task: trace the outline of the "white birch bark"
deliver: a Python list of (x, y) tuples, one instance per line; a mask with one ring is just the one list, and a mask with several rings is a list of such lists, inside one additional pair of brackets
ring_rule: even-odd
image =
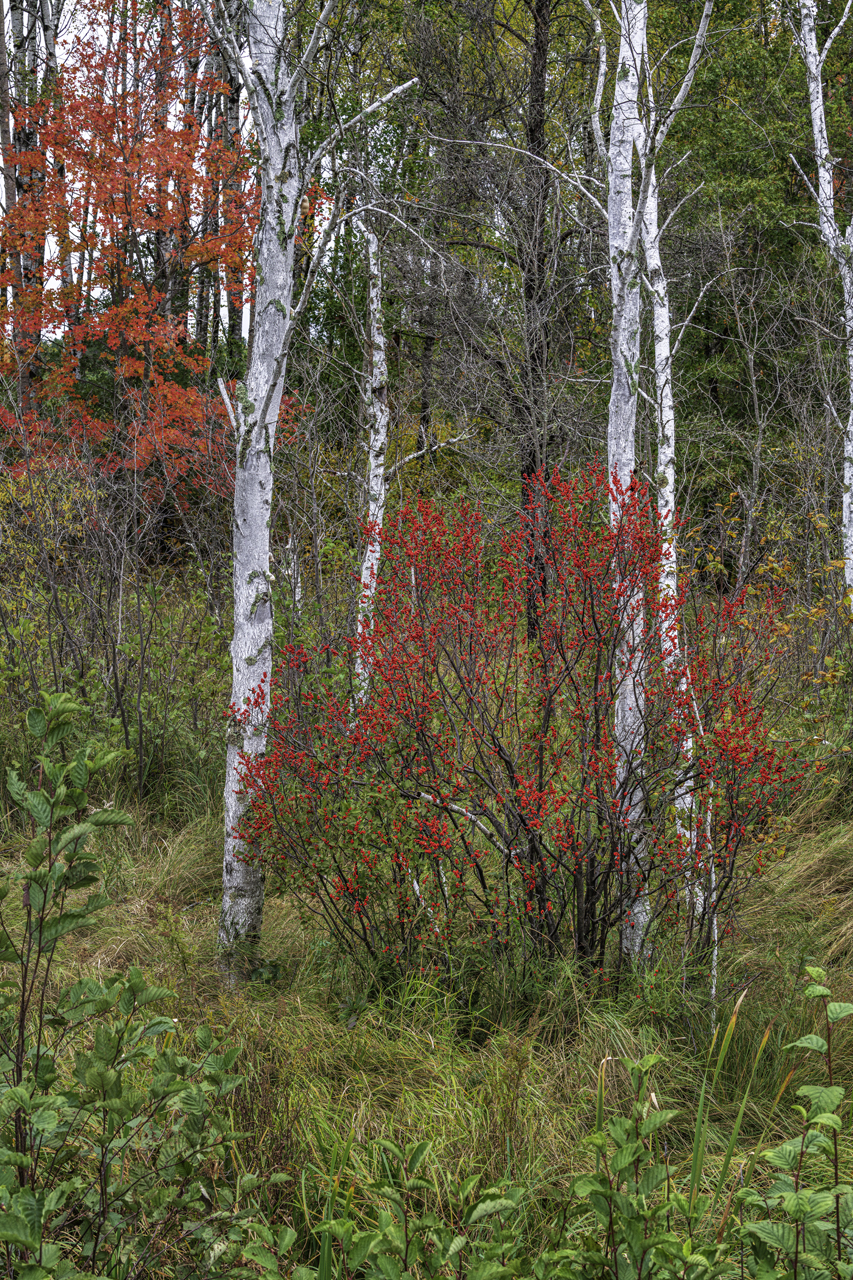
[[(675, 526), (676, 478), (675, 455), (675, 412), (672, 379), (672, 335), (668, 283), (661, 258), (658, 188), (655, 170), (653, 165), (644, 215), (643, 242), (648, 290), (651, 298), (653, 322), (657, 464), (656, 478), (658, 515), (662, 533), (662, 550), (659, 577), (661, 600), (665, 608), (672, 609), (661, 635), (663, 660), (672, 675), (678, 679), (682, 693), (686, 692), (687, 674), (684, 670), (678, 630), (678, 619), (673, 608), (678, 586)], [(696, 846), (690, 789), (684, 782), (693, 756), (693, 737), (687, 732), (680, 743), (680, 758), (675, 779), (674, 804), (677, 830), (691, 867)], [(689, 889), (701, 911), (706, 901), (704, 889), (691, 883)]]
[[(305, 82), (339, 0), (327, 0), (299, 60), (293, 58), (287, 12), (279, 0), (253, 0), (236, 10), (229, 0), (216, 0), (204, 9), (207, 21), (231, 73), (242, 78), (259, 152), (261, 206), (256, 245), (256, 289), (254, 337), (245, 384), (238, 385), (234, 406), (220, 383), (235, 431), (236, 443), (233, 544), (234, 633), (232, 643), (232, 712), (227, 733), (223, 899), (219, 930), (223, 970), (236, 977), (240, 950), (255, 945), (260, 935), (264, 898), (263, 873), (257, 864), (246, 860), (254, 851), (236, 834), (246, 811), (240, 788), (241, 758), (265, 752), (273, 642), (273, 608), (270, 567), (270, 526), (273, 492), (273, 449), (292, 335), (335, 225), (334, 213), (315, 250), (297, 307), (293, 307), (295, 242), (303, 193), (323, 157), (343, 134), (417, 81), (401, 84), (337, 129), (309, 158), (300, 154), (300, 108)], [(245, 55), (238, 30), (238, 18), (245, 37)]]
[[(647, 0), (622, 0), (620, 14), (620, 39), (606, 163), (607, 179), (607, 213), (611, 295), (610, 347), (612, 368), (608, 420), (608, 474), (625, 493), (630, 487), (635, 465), (637, 404), (640, 350), (640, 280), (638, 245), (643, 216), (644, 190), (635, 205), (634, 165), (636, 144), (646, 129), (640, 118), (640, 78), (648, 15)], [(643, 601), (635, 590), (623, 598), (624, 630), (617, 653), (614, 738), (618, 754), (617, 785), (626, 837), (622, 867), (624, 886), (623, 948), (635, 963), (640, 958), (649, 922), (648, 899), (642, 888), (644, 811), (641, 781), (644, 729), (643, 646)], [(616, 529), (621, 521), (623, 499), (614, 489), (611, 498), (611, 522)]]
[[(356, 632), (359, 638), (370, 632), (381, 550), (381, 539), (387, 493), (386, 458), (388, 445), (390, 414), (388, 399), (388, 374), (386, 340), (382, 312), (382, 273), (379, 240), (371, 228), (361, 224), (366, 246), (368, 277), (368, 368), (363, 390), (368, 432), (367, 447), (368, 460), (366, 481), (367, 513), (366, 543), (360, 569)], [(364, 654), (359, 650), (356, 658), (354, 674), (356, 697), (362, 700), (366, 694), (370, 673)]]
[[(605, 143), (600, 114), (607, 68), (607, 52), (600, 18), (591, 0), (583, 0), (595, 24), (599, 47), (599, 70), (592, 116), (593, 133), (606, 176), (606, 210), (610, 266), (612, 379), (608, 416), (608, 473), (624, 492), (629, 489), (635, 465), (640, 348), (640, 289), (639, 240), (647, 228), (658, 245), (655, 157), (690, 89), (704, 45), (714, 0), (706, 0), (686, 72), (674, 100), (659, 117), (651, 92), (652, 72), (647, 65), (645, 99), (641, 92), (643, 62), (647, 60), (648, 0), (622, 0), (619, 9), (620, 38), (608, 147)], [(645, 868), (643, 833), (644, 815), (641, 774), (645, 731), (643, 602), (635, 593), (624, 600), (625, 628), (616, 661), (617, 692), (614, 719), (614, 738), (619, 755), (617, 782), (622, 802), (621, 819), (626, 830), (628, 852), (623, 864), (626, 915), (623, 924), (623, 949), (635, 964), (644, 956), (652, 917), (644, 884)], [(615, 493), (611, 499), (611, 522), (615, 528), (621, 516), (621, 500)], [(647, 226), (647, 210), (654, 183), (654, 228)], [(671, 372), (671, 355), (667, 352), (661, 371)], [(660, 317), (663, 335), (663, 313), (655, 310), (657, 374), (657, 322)], [(669, 309), (667, 300), (665, 328), (669, 347)], [(668, 430), (674, 442), (674, 417), (671, 412)], [(670, 482), (674, 494), (674, 460), (672, 456)], [(638, 183), (633, 174), (636, 157)], [(671, 376), (667, 394), (671, 400)]]
[[(640, 281), (637, 249), (643, 209), (635, 209), (634, 166), (635, 143), (645, 128), (640, 119), (640, 74), (647, 22), (647, 0), (622, 0), (620, 20), (620, 40), (607, 160), (607, 208), (612, 317), (610, 339), (612, 378), (608, 417), (608, 462), (610, 474), (627, 490), (634, 471), (640, 340)], [(619, 502), (614, 498), (610, 509), (613, 521), (619, 518)]]
[(816, 163), (817, 185), (809, 184), (817, 204), (821, 237), (836, 266), (841, 280), (843, 296), (842, 317), (846, 342), (848, 405), (843, 442), (843, 487), (841, 541), (850, 606), (853, 609), (853, 221), (842, 234), (835, 213), (835, 162), (830, 151), (826, 119), (822, 72), (829, 50), (850, 16), (853, 0), (848, 0), (840, 19), (820, 50), (817, 34), (817, 0), (799, 0), (800, 29), (793, 28), (794, 36), (805, 66)]
[[(240, 790), (240, 756), (263, 754), (266, 744), (266, 722), (273, 654), (273, 612), (270, 567), (270, 521), (273, 491), (273, 451), (286, 370), (286, 353), (292, 300), (295, 233), (302, 187), (298, 161), (297, 93), (302, 77), (291, 77), (288, 63), (284, 9), (274, 0), (256, 0), (245, 12), (249, 70), (240, 63), (260, 150), (261, 214), (256, 243), (256, 320), (253, 346), (245, 383), (237, 388), (234, 415), (236, 446), (232, 540), (233, 556), (234, 630), (231, 646), (232, 666), (231, 716), (227, 733), (223, 894), (218, 940), (227, 966), (233, 963), (235, 949), (258, 942), (265, 895), (261, 867), (244, 859), (251, 852), (237, 834), (246, 806)], [(236, 42), (232, 35), (229, 61), (235, 62)]]
[[(672, 380), (672, 349), (671, 316), (667, 279), (663, 268), (660, 240), (658, 186), (653, 164), (644, 218), (643, 245), (646, 267), (646, 279), (652, 307), (654, 355), (656, 443), (657, 470), (656, 475), (657, 506), (664, 542), (660, 573), (660, 584), (663, 597), (674, 598), (677, 588), (677, 569), (674, 524), (676, 491), (675, 444), (675, 413)], [(677, 645), (677, 630), (670, 639)]]

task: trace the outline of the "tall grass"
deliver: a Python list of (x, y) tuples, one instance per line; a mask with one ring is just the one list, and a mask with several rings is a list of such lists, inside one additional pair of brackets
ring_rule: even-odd
[[(305, 1211), (321, 1213), (331, 1151), (349, 1143), (348, 1167), (359, 1208), (359, 1189), (377, 1176), (375, 1140), (385, 1138), (403, 1145), (429, 1135), (433, 1145), (437, 1206), (447, 1210), (447, 1187), (466, 1173), (481, 1172), (487, 1183), (510, 1181), (560, 1193), (595, 1160), (584, 1140), (595, 1130), (602, 1062), (609, 1114), (630, 1110), (633, 1083), (618, 1059), (661, 1055), (649, 1082), (659, 1106), (680, 1112), (667, 1131), (672, 1166), (689, 1177), (700, 1117), (702, 1154), (695, 1178), (711, 1196), (750, 1160), (758, 1142), (784, 1138), (790, 1127), (786, 1098), (776, 1100), (792, 1063), (781, 1047), (814, 1028), (815, 1012), (798, 998), (797, 975), (804, 957), (829, 958), (832, 989), (840, 1000), (853, 998), (849, 961), (853, 914), (853, 823), (802, 824), (787, 853), (757, 886), (739, 916), (737, 933), (725, 943), (720, 979), (725, 993), (712, 1019), (706, 987), (687, 982), (677, 956), (661, 959), (657, 973), (623, 985), (618, 998), (592, 993), (582, 974), (568, 961), (555, 970), (533, 1006), (515, 1006), (508, 992), (501, 1021), (489, 1022), (482, 1011), (464, 1008), (439, 982), (416, 978), (379, 993), (363, 990), (363, 979), (297, 904), (284, 896), (268, 899), (257, 980), (241, 991), (222, 990), (216, 970), (215, 937), (221, 878), (221, 826), (214, 810), (197, 816), (179, 829), (140, 808), (131, 827), (104, 831), (99, 852), (112, 908), (68, 945), (54, 979), (57, 984), (138, 965), (150, 980), (178, 992), (174, 1013), (187, 1028), (203, 1019), (241, 1047), (241, 1066), (249, 1081), (234, 1102), (234, 1126), (244, 1134), (234, 1155), (241, 1164), (294, 1175), (276, 1190), (275, 1213), (295, 1222)], [(839, 1082), (853, 1080), (853, 1036), (840, 1028), (835, 1050)], [(721, 1060), (709, 1057), (714, 1021), (724, 1037), (736, 1000), (739, 1006)]]

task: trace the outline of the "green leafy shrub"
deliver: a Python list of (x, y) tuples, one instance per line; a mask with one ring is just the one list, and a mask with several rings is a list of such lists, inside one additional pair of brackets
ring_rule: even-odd
[(149, 984), (138, 969), (99, 982), (89, 977), (54, 993), (51, 975), (59, 943), (75, 930), (85, 930), (108, 901), (98, 890), (99, 867), (86, 842), (101, 828), (131, 821), (113, 808), (90, 812), (87, 790), (90, 780), (111, 761), (80, 748), (69, 762), (60, 757), (81, 708), (66, 695), (50, 695), (27, 715), (28, 730), (40, 741), (38, 789), (29, 790), (13, 768), (8, 771), (8, 790), (29, 821), (32, 837), (17, 863), (0, 877), (0, 1145), (0, 1243), (6, 1275), (25, 1280), (82, 1275), (141, 1276), (169, 1261), (171, 1274), (232, 1275), (235, 1258), (253, 1230), (255, 1177), (236, 1174), (231, 1157), (234, 1136), (221, 1103), (242, 1080), (233, 1070), (239, 1049), (224, 1049), (206, 1024), (196, 1030), (194, 1050), (187, 1054), (178, 1042), (175, 1022), (161, 1011), (171, 992)]

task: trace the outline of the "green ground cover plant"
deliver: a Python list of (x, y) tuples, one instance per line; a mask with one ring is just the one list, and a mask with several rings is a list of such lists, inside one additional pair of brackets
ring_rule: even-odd
[(0, 1231), (6, 1274), (28, 1280), (85, 1275), (133, 1277), (159, 1270), (183, 1248), (187, 1260), (172, 1268), (177, 1275), (196, 1270), (201, 1257), (206, 1274), (227, 1274), (242, 1243), (250, 1247), (239, 1225), (247, 1220), (245, 1197), (258, 1180), (227, 1174), (233, 1137), (223, 1103), (241, 1080), (233, 1071), (239, 1048), (223, 1046), (206, 1023), (197, 1028), (189, 1055), (164, 1007), (172, 993), (148, 981), (139, 969), (56, 987), (51, 974), (61, 940), (89, 928), (109, 901), (98, 889), (101, 873), (88, 845), (98, 829), (128, 825), (132, 819), (115, 808), (92, 809), (88, 795), (89, 781), (112, 762), (107, 754), (91, 755), (84, 745), (67, 761), (61, 752), (82, 709), (67, 695), (49, 695), (28, 713), (26, 725), (38, 744), (39, 785), (31, 791), (13, 768), (8, 772), (8, 790), (29, 822), (31, 839), (23, 847), (17, 864), (0, 879), (0, 958), (4, 973), (0, 1006)]

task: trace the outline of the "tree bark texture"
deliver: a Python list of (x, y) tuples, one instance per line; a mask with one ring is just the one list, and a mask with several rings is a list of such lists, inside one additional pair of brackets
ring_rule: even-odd
[(843, 484), (841, 537), (846, 585), (853, 608), (853, 221), (843, 234), (839, 227), (835, 211), (835, 162), (830, 152), (823, 85), (823, 67), (831, 46), (852, 12), (849, 0), (839, 21), (820, 51), (817, 34), (817, 0), (799, 0), (800, 29), (794, 33), (805, 66), (816, 163), (817, 186), (812, 188), (816, 198), (821, 236), (840, 276), (843, 295), (842, 318), (846, 344), (848, 401), (846, 419), (843, 425)]
[(302, 189), (298, 160), (297, 92), (289, 67), (284, 9), (274, 0), (257, 0), (244, 11), (247, 66), (235, 65), (240, 55), (238, 39), (228, 16), (220, 8), (212, 25), (228, 62), (232, 81), (242, 76), (260, 146), (261, 215), (256, 244), (256, 330), (245, 382), (238, 385), (233, 410), (236, 444), (232, 541), (233, 559), (234, 628), (231, 646), (232, 666), (231, 714), (227, 732), (223, 898), (218, 935), (225, 969), (231, 971), (238, 963), (238, 951), (255, 946), (260, 936), (264, 897), (263, 875), (239, 832), (246, 805), (240, 789), (240, 760), (243, 755), (261, 754), (265, 751), (273, 639), (273, 606), (270, 567), (270, 528), (273, 492), (273, 449), (284, 386), (292, 300), (295, 232)]
[[(370, 629), (380, 558), (382, 528), (387, 494), (386, 467), (390, 414), (388, 399), (388, 371), (386, 341), (382, 313), (382, 273), (379, 241), (375, 233), (366, 225), (363, 229), (366, 246), (368, 274), (368, 319), (369, 365), (365, 382), (364, 395), (368, 432), (367, 448), (368, 460), (366, 485), (367, 499), (367, 526), (366, 543), (360, 571), (356, 634), (360, 636)], [(366, 692), (370, 673), (363, 654), (359, 651), (355, 665), (356, 697), (363, 698)]]
[[(640, 118), (640, 77), (648, 14), (646, 0), (622, 0), (619, 49), (608, 155), (608, 232), (612, 314), (610, 339), (612, 377), (608, 416), (608, 468), (612, 483), (611, 520), (616, 527), (621, 519), (621, 500), (617, 487), (627, 493), (634, 476), (640, 351), (640, 280), (638, 244), (644, 209), (635, 207), (634, 156), (643, 128)], [(641, 778), (644, 732), (643, 601), (632, 592), (624, 601), (625, 631), (617, 656), (617, 689), (614, 735), (619, 758), (618, 769), (626, 837), (623, 859), (625, 918), (623, 924), (623, 948), (635, 963), (641, 955), (649, 922), (648, 902), (643, 889), (643, 834), (644, 810)]]

